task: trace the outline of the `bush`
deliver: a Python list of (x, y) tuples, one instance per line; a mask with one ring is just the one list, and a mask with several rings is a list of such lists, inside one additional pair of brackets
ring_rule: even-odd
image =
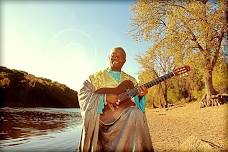
[(168, 97), (166, 98), (168, 98), (168, 102), (174, 104), (177, 102), (179, 102), (181, 97), (178, 89), (169, 89), (167, 93)]
[(199, 90), (195, 90), (197, 89), (193, 90), (192, 94), (193, 98), (197, 100), (202, 98), (205, 93), (205, 89)]

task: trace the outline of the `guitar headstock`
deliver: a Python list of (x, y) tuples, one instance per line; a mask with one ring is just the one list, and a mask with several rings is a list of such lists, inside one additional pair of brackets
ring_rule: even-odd
[(176, 76), (181, 75), (179, 76), (183, 75), (186, 75), (188, 71), (189, 72), (190, 71), (190, 67), (188, 66), (182, 66), (184, 67), (177, 68), (173, 70), (173, 74)]

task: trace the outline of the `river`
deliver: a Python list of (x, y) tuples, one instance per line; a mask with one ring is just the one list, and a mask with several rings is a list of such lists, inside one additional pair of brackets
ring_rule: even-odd
[(0, 151), (5, 152), (30, 152), (45, 151), (68, 152), (72, 152), (76, 151), (80, 138), (81, 128), (82, 121), (79, 109), (75, 108), (11, 108), (5, 107), (0, 109)]

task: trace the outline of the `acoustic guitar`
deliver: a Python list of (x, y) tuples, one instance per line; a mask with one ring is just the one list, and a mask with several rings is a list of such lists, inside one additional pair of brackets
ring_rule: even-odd
[[(115, 88), (100, 88), (95, 91), (95, 93), (102, 94), (114, 94), (118, 95), (119, 107), (114, 109), (114, 111), (107, 106), (104, 107), (103, 112), (100, 116), (100, 120), (102, 123), (107, 125), (110, 124), (114, 123), (121, 115), (123, 111), (127, 108), (131, 106), (135, 106), (135, 104), (132, 100), (133, 97), (139, 94), (138, 89), (138, 87), (135, 87), (132, 81), (128, 80), (126, 80), (122, 82)], [(190, 67), (188, 66), (182, 66), (184, 67), (177, 68), (175, 69), (171, 72), (155, 79), (144, 84), (143, 85), (144, 87), (149, 88), (162, 82), (165, 80), (170, 78), (174, 76), (182, 75), (187, 74), (188, 71), (190, 71)]]

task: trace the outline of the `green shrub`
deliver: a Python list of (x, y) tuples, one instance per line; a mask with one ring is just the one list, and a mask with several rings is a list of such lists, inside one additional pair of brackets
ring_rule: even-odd
[(167, 93), (168, 102), (173, 104), (177, 102), (179, 102), (181, 97), (180, 96), (179, 90), (177, 89), (169, 89)]

